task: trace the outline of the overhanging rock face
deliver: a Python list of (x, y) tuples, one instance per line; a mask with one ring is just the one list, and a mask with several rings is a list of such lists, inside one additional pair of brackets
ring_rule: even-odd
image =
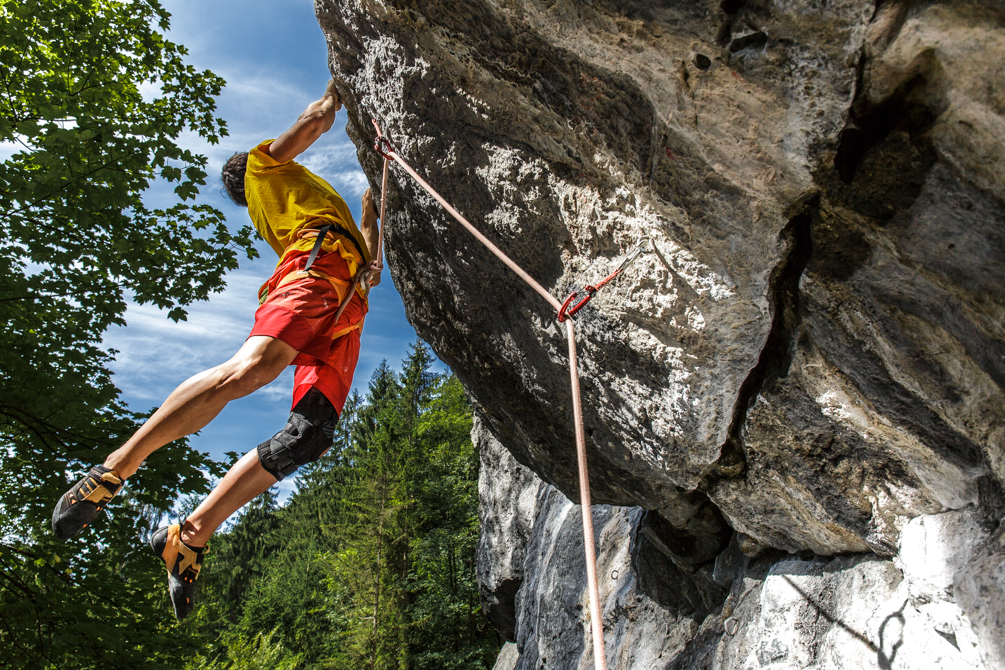
[[(1005, 6), (991, 0), (967, 3), (745, 1), (701, 2), (470, 0), (391, 1), (318, 0), (317, 7), (362, 164), (376, 187), (381, 173), (369, 119), (377, 118), (407, 160), (451, 202), (556, 296), (603, 278), (644, 235), (650, 237), (669, 264), (648, 253), (577, 316), (594, 502), (640, 507), (676, 569), (699, 572), (725, 550), (735, 529), (750, 554), (764, 547), (791, 552), (896, 554), (901, 531), (912, 518), (977, 505), (995, 522), (999, 519), (1005, 454)], [(388, 263), (412, 324), (463, 382), (490, 432), (523, 464), (573, 499), (576, 478), (565, 337), (548, 306), (456, 224), (399, 169), (392, 167), (386, 240)]]

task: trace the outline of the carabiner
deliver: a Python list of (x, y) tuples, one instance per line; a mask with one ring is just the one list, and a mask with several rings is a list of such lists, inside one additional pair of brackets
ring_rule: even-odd
[(626, 257), (617, 270), (618, 274), (622, 272), (644, 252), (649, 241), (649, 236), (642, 236), (640, 239), (638, 244)]
[(593, 297), (596, 292), (619, 275), (646, 250), (646, 245), (651, 239), (647, 236), (643, 236), (636, 247), (629, 253), (617, 269), (595, 285), (587, 285), (581, 290), (587, 294), (577, 303), (572, 305), (573, 300), (579, 295), (579, 291), (574, 290), (565, 300), (558, 313), (558, 321), (563, 322), (566, 318), (574, 315), (584, 307)]
[(566, 299), (559, 310), (557, 320), (562, 323), (566, 318), (574, 315), (584, 307), (593, 297), (597, 290), (597, 288), (591, 285), (587, 285), (582, 290), (587, 295), (574, 305), (570, 306), (574, 299), (579, 295), (579, 291), (573, 290)]
[(394, 147), (386, 137), (381, 136), (376, 138), (374, 145), (374, 148), (379, 155), (388, 160), (393, 160), (393, 156), (391, 155), (394, 151)]
[(371, 119), (373, 125), (376, 131), (374, 146), (375, 151), (387, 160), (393, 160), (393, 156), (391, 155), (394, 151), (394, 147), (390, 142), (383, 134), (381, 129), (375, 119)]

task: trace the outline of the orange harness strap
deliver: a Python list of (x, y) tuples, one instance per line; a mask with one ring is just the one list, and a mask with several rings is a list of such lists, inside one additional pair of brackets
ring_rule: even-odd
[[(274, 290), (294, 281), (310, 277), (324, 279), (335, 289), (339, 302), (339, 307), (333, 320), (337, 323), (352, 297), (366, 268), (358, 270), (352, 281), (343, 280), (316, 269), (293, 271), (284, 276), (277, 284)], [(336, 331), (332, 336), (333, 340), (338, 338), (354, 330), (362, 330), (365, 317), (357, 323)]]

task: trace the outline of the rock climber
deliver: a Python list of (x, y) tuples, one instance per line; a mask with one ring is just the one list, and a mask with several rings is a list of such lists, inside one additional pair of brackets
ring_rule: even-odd
[(229, 361), (192, 377), (177, 387), (144, 425), (100, 465), (95, 466), (60, 499), (53, 514), (53, 531), (64, 540), (87, 527), (154, 450), (205, 427), (230, 401), (249, 394), (274, 380), (289, 365), (296, 365), (291, 415), (285, 428), (240, 459), (185, 522), (158, 529), (149, 543), (166, 565), (171, 599), (177, 618), (183, 618), (193, 610), (196, 579), (201, 568), (205, 546), (219, 525), (238, 509), (304, 464), (319, 459), (332, 445), (335, 426), (349, 392), (359, 353), (361, 328), (367, 308), (367, 287), (379, 284), (382, 265), (374, 258), (378, 242), (377, 215), (369, 188), (363, 196), (361, 225), (358, 229), (346, 203), (330, 185), (293, 160), (330, 129), (342, 104), (332, 81), (323, 96), (305, 109), (296, 122), (276, 139), (264, 141), (249, 152), (235, 153), (223, 167), (222, 176), (227, 195), (237, 204), (246, 207), (259, 234), (281, 257), (275, 272), (261, 288), (254, 326), (244, 344)]

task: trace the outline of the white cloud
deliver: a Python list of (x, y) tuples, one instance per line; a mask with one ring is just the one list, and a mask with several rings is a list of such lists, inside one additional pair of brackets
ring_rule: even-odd
[(144, 81), (139, 84), (137, 88), (143, 100), (148, 103), (161, 96), (163, 92), (161, 82), (154, 82)]
[[(114, 327), (106, 333), (103, 343), (119, 351), (112, 368), (116, 373), (115, 381), (131, 404), (142, 401), (148, 404), (158, 404), (178, 384), (194, 374), (224, 362), (240, 348), (252, 326), (258, 287), (271, 270), (267, 265), (263, 269), (240, 270), (229, 275), (226, 290), (212, 297), (209, 302), (198, 303), (189, 308), (188, 320), (176, 323), (166, 318), (166, 312), (150, 305), (140, 305), (130, 302), (126, 315), (127, 327)], [(266, 264), (260, 259), (253, 264), (260, 267)]]
[(12, 142), (0, 142), (0, 161), (6, 161), (24, 148), (22, 145)]

